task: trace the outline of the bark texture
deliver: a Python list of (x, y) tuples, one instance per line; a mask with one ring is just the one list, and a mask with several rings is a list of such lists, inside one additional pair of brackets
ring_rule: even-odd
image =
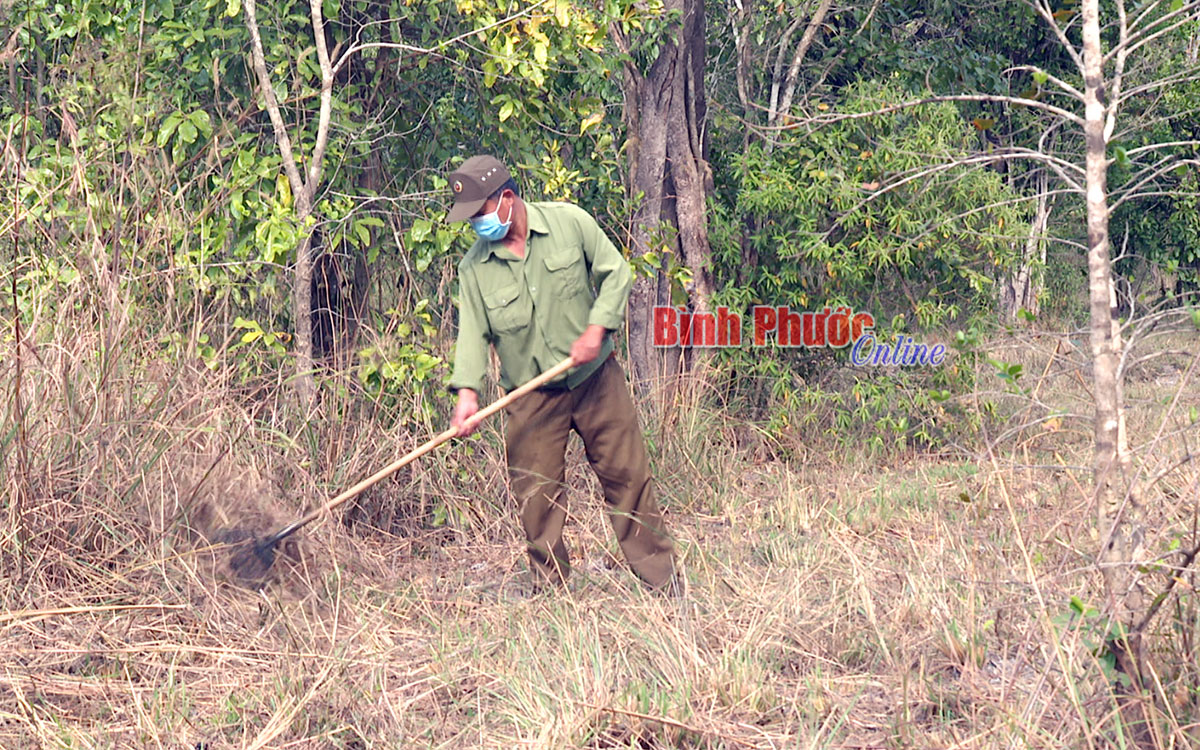
[[(629, 136), (627, 146), (627, 182), (629, 197), (636, 205), (628, 244), (635, 259), (653, 250), (677, 252), (691, 271), (693, 281), (688, 292), (694, 310), (707, 310), (712, 293), (711, 251), (708, 243), (705, 200), (711, 185), (711, 172), (706, 160), (705, 132), (706, 106), (703, 76), (705, 64), (705, 14), (702, 0), (667, 0), (664, 10), (680, 12), (680, 21), (668, 33), (657, 57), (645, 72), (630, 62), (623, 68), (624, 117)], [(653, 344), (652, 309), (655, 304), (671, 304), (660, 291), (659, 279), (643, 277), (636, 280), (631, 294), (628, 318), (629, 347), (633, 380), (638, 392), (644, 394), (661, 374), (662, 360)], [(610, 33), (621, 50), (629, 51), (629, 41), (615, 24)]]
[(1145, 728), (1145, 718), (1134, 695), (1141, 691), (1143, 658), (1141, 634), (1133, 627), (1146, 608), (1135, 567), (1142, 557), (1141, 505), (1126, 441), (1120, 367), (1122, 341), (1114, 309), (1116, 300), (1111, 268), (1107, 185), (1106, 120), (1103, 61), (1098, 0), (1085, 0), (1081, 3), (1083, 54), (1086, 159), (1085, 163), (1091, 351), (1093, 364), (1093, 391), (1095, 405), (1093, 466), (1098, 527), (1101, 543), (1098, 557), (1105, 585), (1106, 611), (1129, 632), (1128, 638), (1114, 638), (1109, 645), (1117, 659), (1117, 667), (1130, 678), (1132, 690), (1126, 692), (1121, 708), (1128, 725)]

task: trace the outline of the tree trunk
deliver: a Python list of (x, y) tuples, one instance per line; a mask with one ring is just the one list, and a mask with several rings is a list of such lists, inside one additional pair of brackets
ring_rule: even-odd
[[(318, 61), (322, 76), (318, 127), (306, 175), (301, 174), (294, 155), (291, 140), (267, 71), (256, 12), (256, 0), (246, 0), (243, 5), (247, 27), (251, 38), (252, 64), (280, 152), (282, 165), (294, 195), (296, 218), (303, 228), (312, 212), (322, 172), (324, 154), (327, 149), (331, 112), (333, 68), (326, 42), (321, 0), (310, 0), (310, 14)], [(311, 238), (305, 230), (296, 250), (293, 284), (293, 313), (295, 317), (296, 393), (301, 407), (307, 410), (314, 406), (316, 394), (312, 338), (312, 279)]]
[(1039, 174), (1035, 213), (1018, 267), (1012, 271), (1000, 286), (999, 304), (1003, 315), (1010, 322), (1015, 320), (1022, 308), (1035, 315), (1039, 312), (1039, 298), (1042, 288), (1046, 258), (1046, 237), (1053, 201), (1049, 193), (1049, 174), (1044, 170)]
[[(295, 331), (296, 375), (296, 392), (300, 403), (305, 409), (314, 403), (316, 391), (315, 382), (313, 374), (314, 368), (312, 328), (312, 257), (311, 253), (312, 239), (311, 234), (306, 232), (297, 245), (293, 281), (293, 310)], [(301, 207), (298, 200), (297, 205), (297, 217), (301, 220), (306, 219), (311, 210), (308, 206)]]
[[(627, 182), (631, 199), (636, 201), (630, 240), (631, 252), (635, 258), (643, 256), (652, 249), (655, 238), (662, 232), (663, 185), (666, 168), (666, 137), (667, 117), (670, 104), (670, 85), (674, 70), (676, 49), (673, 42), (667, 42), (647, 74), (642, 76), (629, 65), (625, 70), (624, 93), (627, 125), (630, 129), (630, 143), (627, 152), (629, 174)], [(638, 392), (644, 394), (656, 376), (658, 359), (652, 337), (652, 308), (657, 298), (655, 278), (642, 277), (635, 280), (630, 298), (628, 317), (628, 341), (633, 383)]]
[(1126, 443), (1121, 375), (1119, 364), (1122, 344), (1118, 324), (1114, 314), (1115, 299), (1110, 256), (1105, 119), (1103, 61), (1100, 31), (1099, 0), (1085, 0), (1081, 3), (1083, 52), (1086, 164), (1085, 162), (1091, 345), (1095, 408), (1093, 465), (1098, 527), (1101, 543), (1098, 555), (1105, 587), (1106, 608), (1113, 621), (1129, 633), (1128, 638), (1113, 636), (1108, 645), (1117, 658), (1117, 668), (1129, 677), (1131, 684), (1121, 701), (1122, 715), (1140, 737), (1145, 731), (1145, 717), (1134, 695), (1140, 692), (1142, 684), (1142, 647), (1140, 634), (1133, 629), (1136, 618), (1145, 610), (1134, 567), (1142, 557), (1139, 494), (1134, 484), (1130, 455)]
[(710, 179), (710, 169), (704, 156), (701, 130), (703, 126), (702, 115), (705, 105), (703, 86), (705, 27), (703, 1), (693, 0), (685, 5), (678, 49), (679, 62), (672, 86), (667, 128), (667, 156), (671, 179), (675, 188), (675, 208), (680, 252), (692, 275), (692, 287), (689, 291), (693, 312), (708, 312), (713, 291), (711, 253), (708, 241), (706, 219), (706, 178)]
[[(663, 245), (666, 234), (676, 229), (681, 254), (695, 281), (689, 292), (695, 309), (707, 309), (712, 292), (711, 253), (707, 238), (705, 196), (710, 174), (704, 155), (706, 103), (703, 82), (705, 39), (705, 20), (702, 0), (667, 0), (666, 11), (682, 11), (680, 24), (670, 40), (663, 44), (658, 57), (644, 74), (628, 63), (623, 71), (624, 117), (629, 134), (627, 183), (631, 200), (637, 201), (629, 243), (635, 258)], [(660, 376), (661, 358), (653, 345), (652, 308), (657, 302), (657, 278), (642, 278), (635, 281), (630, 300), (628, 342), (634, 386), (640, 394), (648, 393), (653, 382)], [(670, 197), (676, 201), (677, 222), (669, 222), (663, 202)], [(627, 51), (630, 45), (615, 24), (611, 32), (618, 46)], [(664, 190), (668, 180), (676, 187), (674, 196), (667, 196)]]

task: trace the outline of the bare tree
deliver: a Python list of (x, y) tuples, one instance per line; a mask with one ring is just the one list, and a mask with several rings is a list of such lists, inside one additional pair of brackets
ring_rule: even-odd
[[(1081, 59), (1083, 82), (1086, 199), (1091, 355), (1093, 364), (1094, 434), (1093, 473), (1098, 526), (1102, 542), (1097, 558), (1105, 580), (1107, 608), (1118, 622), (1132, 624), (1143, 609), (1140, 588), (1134, 580), (1133, 565), (1143, 559), (1140, 494), (1134, 480), (1126, 438), (1122, 383), (1118, 369), (1122, 346), (1120, 328), (1114, 312), (1116, 299), (1111, 268), (1107, 179), (1107, 139), (1111, 132), (1105, 122), (1115, 122), (1126, 51), (1122, 46), (1112, 82), (1112, 110), (1105, 107), (1104, 55), (1101, 46), (1099, 0), (1084, 0), (1081, 4), (1082, 26), (1082, 56), (1071, 47), (1072, 56)], [(1131, 632), (1129, 640), (1115, 648), (1119, 667), (1141, 688), (1141, 634)], [(1128, 40), (1123, 1), (1119, 0), (1122, 43)]]

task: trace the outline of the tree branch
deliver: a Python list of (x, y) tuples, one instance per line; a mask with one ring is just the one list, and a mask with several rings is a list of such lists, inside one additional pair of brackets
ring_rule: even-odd
[(813, 41), (831, 5), (832, 0), (821, 0), (809, 23), (793, 56), (783, 88), (782, 98), (776, 117), (777, 121), (780, 114), (789, 112), (794, 96), (797, 79), (801, 63)]
[(1057, 22), (1050, 7), (1039, 0), (1027, 0), (1027, 4), (1048, 24), (1062, 46), (1069, 54), (1081, 74), (1084, 68), (1082, 57)]
[(1126, 101), (1138, 95), (1161, 88), (1172, 86), (1182, 83), (1192, 82), (1200, 79), (1200, 70), (1192, 69), (1175, 76), (1154, 81), (1132, 88), (1123, 94), (1119, 103), (1123, 104)]
[(1014, 71), (1027, 71), (1040, 73), (1046, 76), (1047, 80), (1057, 85), (1066, 93), (1082, 102), (1084, 97), (1082, 92), (1070, 84), (1058, 78), (1035, 66), (1029, 65), (1019, 65), (1007, 69), (1005, 72)]
[(1151, 0), (1146, 6), (1142, 8), (1131, 24), (1132, 29), (1140, 26), (1143, 21), (1156, 9), (1160, 6), (1162, 0)]
[(310, 0), (311, 17), (322, 80), (318, 128), (306, 186), (306, 196), (310, 210), (321, 175), (323, 157), (327, 146), (331, 112), (333, 73), (325, 37), (321, 0)]
[(802, 24), (804, 19), (802, 15), (798, 14), (785, 31), (777, 51), (771, 75), (771, 90), (768, 107), (768, 124), (774, 124), (777, 118), (777, 107), (779, 100), (779, 96), (784, 76), (784, 62), (790, 43), (791, 38), (795, 31)]
[(1194, 20), (1194, 16), (1182, 14), (1200, 8), (1200, 0), (1194, 0), (1186, 3), (1178, 10), (1170, 12), (1149, 25), (1143, 33), (1174, 16), (1181, 16), (1178, 20), (1171, 24), (1150, 34), (1136, 35), (1137, 40), (1126, 46), (1119, 46), (1105, 55), (1105, 63), (1109, 56), (1122, 51), (1131, 53), (1148, 43)]
[(773, 130), (791, 130), (807, 124), (828, 124), (847, 120), (868, 118), (933, 103), (950, 102), (997, 102), (1020, 106), (1027, 106), (1054, 114), (1076, 125), (1083, 126), (1084, 120), (1080, 116), (1059, 107), (1034, 100), (1011, 96), (982, 94), (980, 95), (952, 95), (936, 96), (902, 103), (867, 112), (839, 114), (835, 113), (802, 118), (793, 124), (766, 128)]
[(1105, 142), (1109, 141), (1115, 128), (1116, 116), (1120, 106), (1120, 96), (1127, 55), (1127, 50), (1129, 31), (1124, 0), (1116, 0), (1118, 16), (1120, 40), (1118, 44), (1118, 50), (1106, 114), (1106, 120), (1103, 133)]
[(1120, 191), (1121, 197), (1113, 201), (1109, 210), (1114, 210), (1124, 203), (1139, 197), (1145, 197), (1137, 192), (1141, 188), (1166, 173), (1184, 165), (1200, 166), (1200, 159), (1181, 159), (1169, 163), (1155, 170), (1132, 186)]
[[(754, 0), (746, 0), (745, 5), (738, 1), (739, 15), (730, 18), (730, 25), (733, 30), (735, 41), (735, 73), (737, 94), (745, 114), (749, 115), (751, 108), (749, 97), (748, 79), (750, 38), (751, 37), (750, 22)], [(628, 53), (627, 47), (623, 52)], [(739, 21), (742, 25), (739, 29)]]
[(334, 77), (349, 60), (353, 54), (369, 49), (394, 49), (421, 54), (440, 54), (442, 50), (463, 40), (506, 24), (531, 14), (531, 12), (546, 4), (550, 0), (539, 0), (520, 11), (486, 26), (462, 33), (433, 47), (425, 48), (400, 43), (384, 42), (379, 42), (356, 44), (349, 47), (342, 53), (332, 68), (332, 73)]
[(298, 195), (304, 191), (304, 182), (297, 168), (290, 139), (279, 109), (279, 105), (274, 93), (266, 67), (256, 14), (256, 0), (246, 0), (243, 4), (247, 25), (251, 38), (252, 62), (273, 128), (275, 137), (281, 154), (283, 167), (292, 189), (293, 194)]

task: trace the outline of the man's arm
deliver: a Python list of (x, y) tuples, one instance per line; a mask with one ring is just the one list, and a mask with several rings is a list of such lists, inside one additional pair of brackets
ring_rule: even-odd
[(476, 425), (466, 425), (467, 421), (478, 409), (478, 394), (482, 389), (485, 377), (489, 329), (481, 297), (473, 271), (460, 265), (459, 270), (459, 331), (456, 339), (454, 371), (450, 381), (450, 388), (457, 391), (457, 403), (450, 425), (459, 428), (459, 436), (469, 435)]

